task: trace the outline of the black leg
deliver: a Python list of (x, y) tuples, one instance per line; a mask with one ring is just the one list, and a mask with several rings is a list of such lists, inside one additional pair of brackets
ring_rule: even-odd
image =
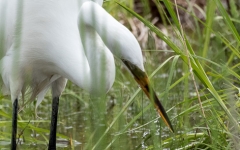
[(16, 146), (16, 141), (17, 127), (17, 119), (18, 105), (18, 99), (15, 99), (13, 103), (12, 114), (12, 131), (11, 146), (11, 150), (16, 150), (17, 144)]
[(54, 99), (53, 97), (52, 106), (52, 112), (51, 121), (50, 132), (49, 145), (48, 150), (56, 150), (56, 135), (57, 125), (58, 109), (59, 101), (59, 97), (55, 97)]

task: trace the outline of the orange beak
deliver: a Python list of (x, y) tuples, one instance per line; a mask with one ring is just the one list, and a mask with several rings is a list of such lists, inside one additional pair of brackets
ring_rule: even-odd
[(155, 107), (157, 110), (159, 114), (165, 123), (170, 129), (173, 133), (174, 132), (173, 128), (165, 110), (158, 98), (152, 87), (151, 88), (149, 80), (145, 72), (143, 71), (135, 65), (128, 61), (124, 60), (122, 60), (127, 67), (131, 72), (133, 75), (135, 79), (142, 89), (149, 99), (154, 103)]

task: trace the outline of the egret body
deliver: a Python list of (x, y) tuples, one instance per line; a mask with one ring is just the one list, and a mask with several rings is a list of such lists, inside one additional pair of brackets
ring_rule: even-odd
[(4, 93), (10, 94), (13, 105), (12, 139), (11, 143), (12, 149), (16, 149), (16, 138), (17, 118), (18, 100), (21, 94), (24, 94), (26, 87), (31, 87), (31, 99), (37, 99), (37, 106), (41, 102), (50, 87), (52, 91), (52, 110), (49, 145), (49, 149), (56, 149), (56, 132), (58, 108), (59, 98), (66, 85), (68, 79), (80, 87), (93, 94), (99, 95), (108, 91), (114, 82), (115, 72), (114, 56), (122, 60), (140, 86), (149, 98), (152, 98), (157, 110), (162, 117), (165, 123), (173, 130), (171, 123), (165, 111), (157, 97), (150, 86), (149, 81), (144, 69), (141, 49), (136, 39), (128, 29), (118, 22), (101, 7), (103, 0), (97, 0), (93, 1), (85, 0), (59, 0), (45, 0), (37, 1), (33, 0), (29, 1), (15, 0), (0, 0), (0, 16), (2, 21), (0, 21), (0, 31), (4, 31), (4, 44), (2, 52), (3, 56), (0, 61), (1, 73), (4, 85)]

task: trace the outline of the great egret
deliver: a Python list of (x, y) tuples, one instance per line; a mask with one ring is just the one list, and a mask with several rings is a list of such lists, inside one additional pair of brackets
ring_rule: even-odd
[(1, 73), (4, 85), (4, 91), (10, 94), (13, 105), (12, 134), (11, 149), (16, 149), (16, 139), (18, 100), (21, 93), (24, 95), (25, 88), (28, 87), (32, 88), (32, 94), (31, 99), (37, 98), (39, 104), (47, 91), (51, 86), (52, 92), (52, 110), (49, 145), (49, 149), (56, 149), (56, 135), (58, 108), (59, 98), (66, 85), (67, 78), (80, 87), (94, 94), (101, 94), (108, 91), (114, 82), (115, 74), (115, 68), (113, 54), (125, 64), (147, 96), (152, 99), (158, 112), (166, 124), (173, 131), (171, 123), (164, 109), (153, 90), (149, 84), (149, 80), (144, 70), (142, 55), (140, 47), (137, 41), (128, 29), (118, 22), (101, 7), (103, 0), (97, 0), (93, 1), (85, 0), (76, 1), (54, 0), (29, 1), (15, 0), (2, 0), (0, 3), (1, 26), (0, 31), (4, 31), (4, 41), (3, 52), (4, 56), (1, 60)]

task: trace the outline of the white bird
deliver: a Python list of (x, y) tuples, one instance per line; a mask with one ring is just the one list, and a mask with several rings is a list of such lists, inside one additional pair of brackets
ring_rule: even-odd
[(57, 119), (59, 98), (66, 85), (68, 79), (77, 85), (93, 94), (98, 94), (106, 93), (111, 87), (114, 81), (115, 75), (115, 67), (113, 55), (123, 61), (123, 62), (132, 74), (140, 86), (149, 98), (152, 98), (157, 110), (166, 124), (173, 131), (171, 123), (163, 107), (150, 86), (148, 78), (144, 70), (142, 54), (141, 49), (136, 39), (129, 30), (117, 21), (101, 7), (103, 0), (97, 0), (93, 1), (85, 0), (43, 0), (39, 1), (31, 0), (27, 1), (19, 0), (0, 0), (0, 34), (3, 30), (4, 44), (0, 49), (3, 56), (0, 62), (0, 71), (3, 80), (5, 93), (10, 94), (13, 105), (12, 134), (11, 149), (16, 150), (17, 119), (18, 101), (21, 94), (24, 95), (26, 87), (30, 87), (32, 90), (31, 100), (37, 98), (38, 104), (42, 101), (46, 92), (51, 86), (52, 92), (52, 110), (49, 145), (49, 149), (56, 149), (56, 137)]

